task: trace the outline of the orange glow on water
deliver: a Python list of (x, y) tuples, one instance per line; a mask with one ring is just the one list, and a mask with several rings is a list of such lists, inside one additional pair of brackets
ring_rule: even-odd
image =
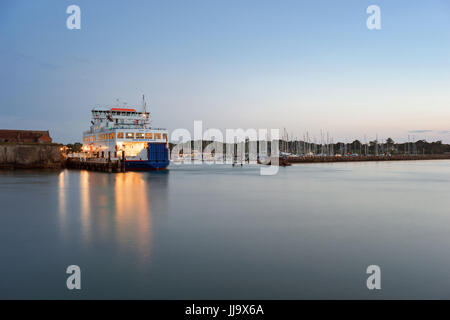
[(67, 175), (67, 171), (64, 170), (59, 173), (58, 178), (58, 216), (60, 220), (60, 224), (64, 233), (66, 222), (67, 216), (66, 218), (67, 212), (67, 190), (66, 183)]
[(89, 195), (90, 189), (89, 179), (90, 173), (84, 170), (80, 172), (80, 187), (81, 209), (81, 222), (83, 227), (84, 239), (88, 241), (90, 236), (90, 227), (91, 219), (90, 215), (91, 211), (90, 194)]
[(118, 236), (118, 242), (125, 243), (130, 234), (136, 235), (137, 239), (138, 249), (144, 257), (150, 254), (151, 215), (147, 189), (147, 184), (141, 173), (129, 172), (115, 175), (115, 186), (114, 184), (116, 217)]

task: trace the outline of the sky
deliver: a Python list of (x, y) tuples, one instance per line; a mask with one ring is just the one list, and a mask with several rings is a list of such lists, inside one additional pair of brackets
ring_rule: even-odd
[[(141, 107), (142, 94), (146, 95), (154, 126), (170, 129), (185, 128), (192, 131), (194, 120), (202, 120), (204, 128), (285, 128), (293, 136), (301, 137), (307, 130), (312, 137), (320, 137), (320, 131), (329, 132), (335, 142), (366, 138), (389, 137), (400, 142), (409, 138), (450, 141), (450, 1), (442, 0), (407, 1), (403, 0), (307, 0), (156, 0), (0, 0), (0, 129), (24, 129), (49, 130), (55, 142), (70, 143), (81, 140), (82, 134), (90, 126), (90, 110), (97, 106), (115, 106), (118, 98), (131, 106)], [(70, 30), (66, 27), (67, 7), (74, 4), (81, 8), (81, 30)], [(381, 30), (369, 30), (366, 26), (368, 5), (378, 5), (381, 10)]]

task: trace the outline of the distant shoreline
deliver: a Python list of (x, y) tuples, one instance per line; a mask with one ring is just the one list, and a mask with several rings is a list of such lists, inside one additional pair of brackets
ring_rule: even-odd
[(423, 155), (402, 155), (380, 156), (371, 155), (363, 156), (297, 156), (289, 156), (285, 157), (285, 161), (292, 164), (297, 163), (318, 163), (341, 162), (356, 162), (379, 161), (407, 161), (430, 160), (450, 160), (450, 154), (435, 154), (433, 155), (427, 154)]

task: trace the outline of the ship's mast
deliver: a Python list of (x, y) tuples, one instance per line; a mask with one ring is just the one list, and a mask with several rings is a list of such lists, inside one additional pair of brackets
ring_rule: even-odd
[(150, 125), (150, 115), (151, 114), (147, 113), (147, 104), (145, 99), (145, 95), (143, 93), (142, 99), (143, 117), (144, 118), (143, 125), (146, 127)]
[(147, 113), (146, 106), (145, 95), (143, 95), (142, 97), (143, 101), (142, 99), (143, 111), (145, 115)]

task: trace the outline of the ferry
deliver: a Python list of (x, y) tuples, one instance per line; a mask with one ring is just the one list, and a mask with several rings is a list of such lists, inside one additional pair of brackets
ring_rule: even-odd
[(90, 129), (83, 133), (83, 151), (98, 157), (114, 159), (125, 159), (125, 170), (157, 170), (166, 169), (170, 162), (169, 158), (168, 131), (163, 128), (153, 128), (150, 124), (150, 114), (146, 109), (145, 97), (143, 95), (143, 110), (138, 112), (135, 108), (125, 107), (116, 107), (94, 108), (91, 112), (92, 116)]

